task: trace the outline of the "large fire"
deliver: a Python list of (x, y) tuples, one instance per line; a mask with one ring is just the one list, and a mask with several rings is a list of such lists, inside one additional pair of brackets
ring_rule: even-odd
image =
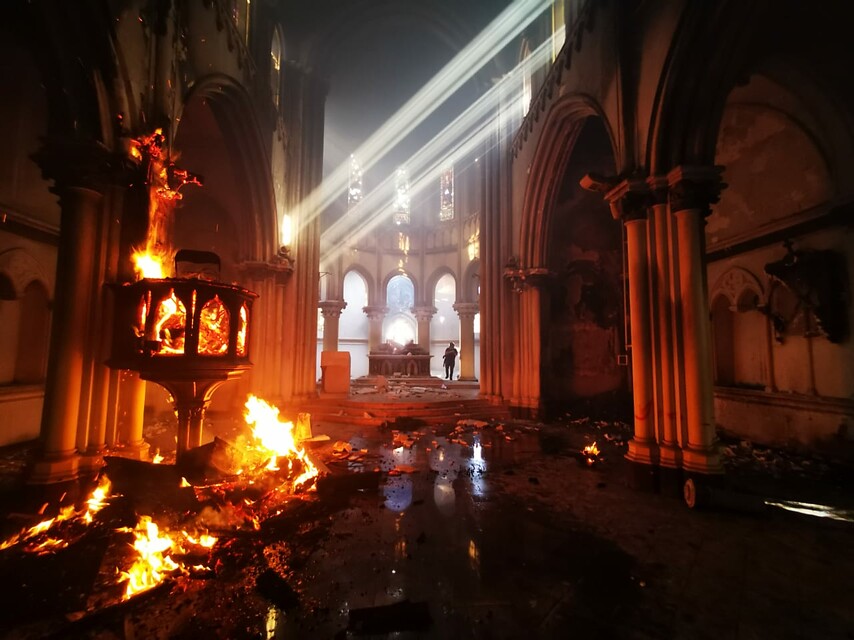
[(294, 435), (294, 426), (292, 422), (282, 422), (279, 418), (279, 409), (254, 395), (250, 395), (245, 404), (246, 409), (245, 420), (248, 425), (253, 426), (253, 435), (256, 442), (256, 446), (269, 460), (266, 465), (266, 469), (274, 471), (279, 469), (280, 458), (286, 457), (291, 470), (294, 460), (301, 462), (304, 470), (293, 482), (293, 486), (297, 487), (304, 484), (318, 475), (318, 470), (308, 457), (302, 447), (298, 447)]

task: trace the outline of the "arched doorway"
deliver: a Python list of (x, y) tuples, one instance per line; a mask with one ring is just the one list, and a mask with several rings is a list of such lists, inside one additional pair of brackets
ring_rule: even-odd
[(369, 331), (369, 321), (363, 309), (368, 305), (369, 296), (367, 280), (358, 272), (352, 269), (345, 276), (343, 280), (343, 297), (347, 305), (341, 313), (339, 321), (339, 351), (349, 351), (351, 355), (351, 376), (355, 378), (368, 375)]
[(407, 275), (401, 274), (392, 277), (388, 282), (386, 289), (386, 304), (388, 308), (388, 314), (384, 322), (383, 333), (384, 340), (402, 346), (410, 342), (415, 342), (417, 337), (417, 326), (411, 311), (415, 298), (415, 291), (413, 282)]
[(431, 374), (438, 377), (444, 377), (443, 359), (445, 350), (449, 342), (453, 341), (459, 350), (460, 343), (460, 325), (458, 316), (453, 306), (457, 296), (456, 280), (452, 274), (446, 273), (437, 280), (433, 292), (433, 305), (437, 310), (431, 321), (431, 339), (430, 352), (433, 357), (431, 361)]
[(625, 343), (622, 267), (622, 238), (620, 222), (614, 220), (601, 194), (585, 191), (578, 182), (586, 173), (615, 174), (615, 162), (609, 136), (600, 118), (588, 117), (581, 123), (561, 179), (555, 191), (548, 233), (547, 266), (553, 277), (545, 289), (541, 319), (541, 383), (543, 408), (553, 413), (578, 408), (596, 412), (613, 407), (615, 398), (628, 399), (627, 369), (620, 365)]

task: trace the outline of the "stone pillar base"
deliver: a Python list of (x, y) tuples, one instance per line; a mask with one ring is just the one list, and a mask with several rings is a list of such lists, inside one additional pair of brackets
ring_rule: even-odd
[(686, 472), (701, 474), (723, 474), (723, 467), (718, 446), (702, 449), (692, 448), (684, 448), (682, 454), (683, 467)]
[(657, 445), (653, 442), (641, 440), (634, 438), (628, 442), (628, 452), (626, 457), (630, 462), (648, 465), (657, 465), (659, 456)]
[(100, 470), (105, 464), (103, 457), (105, 450), (103, 449), (88, 451), (80, 457), (79, 468), (81, 474), (87, 474), (94, 473)]
[(38, 460), (33, 466), (28, 481), (31, 484), (50, 484), (76, 480), (79, 474), (80, 462), (80, 458), (78, 454), (74, 453), (65, 456), (54, 458), (45, 458)]
[(662, 467), (679, 468), (682, 466), (682, 451), (677, 447), (671, 444), (659, 444), (659, 463)]
[(125, 445), (119, 449), (121, 456), (135, 460), (146, 461), (150, 459), (150, 446), (148, 442), (144, 441), (139, 441)]

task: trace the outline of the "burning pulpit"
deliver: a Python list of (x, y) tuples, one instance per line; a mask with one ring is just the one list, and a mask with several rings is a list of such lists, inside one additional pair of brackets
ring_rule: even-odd
[(137, 371), (142, 379), (160, 384), (171, 393), (178, 418), (177, 455), (179, 461), (188, 450), (201, 445), (204, 414), (214, 391), (225, 382), (238, 376), (250, 366), (250, 323), (253, 301), (258, 295), (239, 286), (218, 282), (219, 258), (211, 252), (179, 251), (176, 255), (176, 273), (189, 276), (170, 278), (144, 278), (136, 282), (111, 286), (114, 296), (114, 328), (109, 367)]

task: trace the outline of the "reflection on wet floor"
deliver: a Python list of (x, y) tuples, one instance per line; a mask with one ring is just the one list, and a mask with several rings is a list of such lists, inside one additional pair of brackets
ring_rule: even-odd
[[(589, 612), (576, 612), (575, 628), (596, 627), (595, 616), (617, 604), (626, 605), (634, 598), (630, 572), (633, 561), (613, 544), (533, 516), (525, 504), (491, 499), (490, 474), (511, 473), (514, 466), (540, 453), (539, 437), (535, 431), (506, 434), (489, 430), (438, 434), (430, 432), (409, 434), (408, 446), (393, 446), (402, 438), (373, 439), (354, 437), (349, 440), (352, 450), (367, 450), (364, 468), (376, 464), (384, 473), (379, 506), (368, 491), (357, 495), (343, 515), (334, 519), (322, 553), (313, 555), (306, 572), (313, 578), (305, 588), (329, 616), (310, 631), (318, 638), (348, 626), (349, 611), (379, 611), (391, 604), (429, 603), (433, 623), (427, 636), (403, 625), (401, 633), (383, 637), (515, 637), (537, 628), (542, 637), (565, 637), (565, 619), (577, 598), (588, 600)], [(292, 625), (280, 625), (277, 638), (301, 637)], [(608, 595), (599, 605), (589, 590)], [(577, 546), (567, 550), (567, 541)], [(567, 581), (580, 583), (570, 588)]]

